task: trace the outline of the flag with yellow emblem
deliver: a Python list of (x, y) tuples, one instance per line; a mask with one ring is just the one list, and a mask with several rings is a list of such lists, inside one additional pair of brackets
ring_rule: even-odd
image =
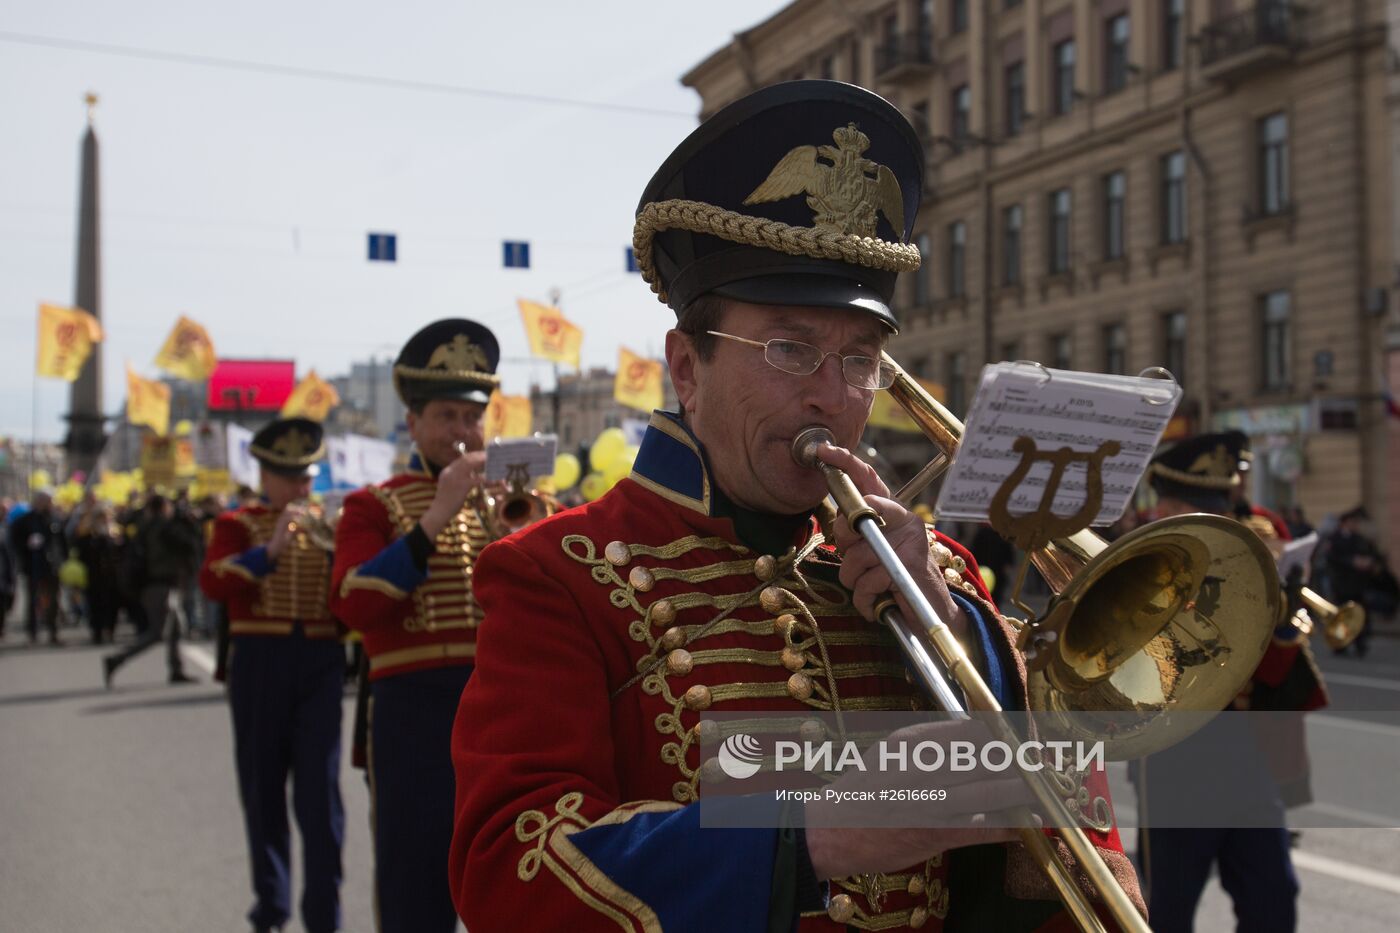
[(566, 319), (558, 308), (543, 305), (523, 299), (517, 300), (533, 355), (545, 359), (579, 368), (580, 352), (583, 335), (582, 330)]
[(287, 399), (280, 412), (281, 418), (303, 417), (319, 422), (324, 421), (331, 409), (340, 403), (340, 397), (334, 387), (319, 377), (314, 368), (299, 382)]
[(170, 375), (190, 381), (203, 381), (208, 379), (217, 365), (217, 358), (211, 339), (203, 326), (184, 316), (180, 316), (154, 360), (155, 365)]
[(483, 433), (487, 440), (500, 437), (526, 437), (532, 433), (532, 410), (530, 398), (526, 396), (516, 396), (506, 395), (497, 390), (493, 392), (483, 418)]
[[(909, 433), (920, 433), (920, 428), (898, 404), (887, 390), (879, 390), (875, 394), (871, 413), (867, 421), (867, 426), (883, 428)], [(932, 381), (916, 378), (915, 381), (926, 390), (937, 400), (941, 402), (945, 400), (945, 391), (942, 385)]]
[(661, 408), (664, 404), (663, 373), (661, 362), (644, 358), (624, 348), (619, 348), (618, 366), (614, 386), (614, 399), (622, 405), (648, 412)]
[(41, 303), (39, 307), (36, 371), (40, 377), (58, 378), (71, 382), (77, 379), (95, 344), (103, 339), (102, 327), (93, 315), (81, 309)]
[(127, 421), (134, 425), (148, 425), (159, 437), (168, 434), (170, 410), (170, 387), (160, 382), (142, 377), (127, 363), (127, 398), (126, 411)]

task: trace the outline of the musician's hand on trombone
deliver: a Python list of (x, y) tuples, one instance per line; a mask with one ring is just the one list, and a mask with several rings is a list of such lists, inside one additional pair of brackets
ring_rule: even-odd
[(420, 519), (419, 523), (430, 540), (434, 540), (446, 525), (459, 514), (469, 498), (484, 485), (486, 455), (484, 451), (466, 451), (464, 446), (459, 446), (459, 457), (443, 468), (437, 479), (437, 491), (431, 504)]
[[(820, 460), (845, 472), (886, 524), (883, 533), (926, 597), (960, 640), (967, 634), (968, 619), (950, 596), (942, 571), (934, 561), (929, 544), (928, 532), (923, 520), (894, 500), (888, 488), (872, 467), (847, 450), (825, 444), (815, 452)], [(843, 516), (836, 521), (837, 545), (843, 554), (839, 580), (852, 592), (854, 606), (867, 620), (876, 621), (874, 606), (890, 592), (893, 582), (869, 544), (851, 529)], [(902, 597), (895, 596), (899, 607), (910, 618), (915, 616)]]
[[(996, 773), (980, 768), (964, 771), (944, 769), (928, 773), (915, 769), (879, 769), (873, 749), (865, 752), (868, 770), (848, 769), (827, 789), (852, 792), (853, 799), (872, 792), (879, 801), (883, 792), (904, 788), (915, 792), (906, 802), (833, 802), (830, 796), (805, 804), (805, 833), (809, 857), (817, 878), (828, 879), (903, 869), (948, 850), (966, 846), (1014, 841), (1019, 835), (1015, 822), (1000, 811), (1033, 803), (1032, 792), (1015, 772)], [(914, 746), (922, 742), (932, 742), (947, 748), (954, 741), (970, 741), (979, 746), (990, 738), (987, 728), (976, 720), (943, 720), (900, 729), (886, 738), (886, 744)], [(919, 799), (919, 791), (947, 792), (940, 800)], [(851, 823), (867, 821), (873, 826), (856, 828)], [(870, 809), (851, 811), (852, 806)]]

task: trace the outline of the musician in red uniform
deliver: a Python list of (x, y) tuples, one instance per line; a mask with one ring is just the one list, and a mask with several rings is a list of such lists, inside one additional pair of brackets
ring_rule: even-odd
[[(1252, 710), (1275, 714), (1250, 718), (1248, 724), (1227, 714), (1182, 742), (1139, 763), (1137, 777), (1142, 824), (1140, 854), (1155, 931), (1191, 931), (1198, 902), (1213, 867), (1218, 869), (1221, 884), (1232, 899), (1240, 930), (1285, 931), (1296, 929), (1298, 882), (1291, 860), (1285, 809), (1311, 801), (1302, 713), (1326, 705), (1326, 693), (1307, 640), (1287, 617), (1281, 621), (1256, 670), (1232, 705), (1234, 711)], [(1158, 518), (1199, 512), (1236, 516), (1278, 554), (1288, 530), (1277, 530), (1265, 511), (1241, 508), (1242, 468), (1250, 462), (1245, 434), (1236, 431), (1187, 437), (1154, 458), (1147, 475), (1158, 498)], [(1230, 801), (1240, 801), (1225, 826), (1202, 813), (1199, 801), (1214, 800), (1214, 810), (1231, 810)], [(1251, 753), (1227, 759), (1227, 751), (1241, 748)], [(1211, 768), (1211, 762), (1231, 761), (1229, 768)], [(1289, 615), (1301, 607), (1292, 603)]]
[[(894, 502), (878, 476), (846, 450), (860, 439), (877, 389), (889, 383), (879, 352), (898, 324), (889, 306), (897, 271), (918, 266), (918, 251), (908, 244), (921, 193), (923, 154), (913, 129), (889, 102), (850, 85), (821, 81), (776, 85), (744, 98), (711, 118), (677, 149), (645, 190), (634, 243), (644, 275), (679, 314), (665, 350), (682, 411), (654, 413), (630, 476), (590, 505), (553, 516), (487, 548), (476, 568), (475, 591), (484, 611), (475, 674), (463, 693), (452, 742), (458, 792), (450, 875), (460, 916), (474, 933), (514, 930), (1066, 929), (1066, 917), (1039, 870), (1005, 829), (853, 830), (700, 828), (697, 798), (702, 771), (698, 728), (705, 712), (901, 710), (920, 703), (890, 633), (869, 621), (889, 576), (841, 522), (831, 528), (840, 556), (813, 519), (827, 491), (820, 473), (794, 464), (789, 447), (796, 432), (815, 423), (829, 428), (843, 449), (824, 448), (821, 457), (849, 471), (884, 517), (889, 538), (919, 584), (978, 658), (990, 687), (1008, 707), (1024, 706), (1024, 671), (968, 553)], [(1001, 808), (1027, 799), (1018, 778), (1005, 776), (950, 799), (948, 813)], [(1137, 882), (1111, 825), (1088, 833), (1133, 897)], [(1101, 776), (1086, 785), (1089, 799), (1107, 797)]]
[(344, 661), (337, 625), (328, 608), (331, 556), (306, 530), (307, 500), (316, 463), (326, 455), (321, 424), (297, 417), (273, 422), (254, 435), (249, 451), (261, 466), (261, 500), (217, 517), (200, 577), (203, 592), (226, 608), (230, 643), (226, 677), (233, 722), (238, 778), (250, 851), (255, 904), (248, 916), (256, 931), (279, 929), (291, 914), (290, 845), (286, 798), (288, 774), (293, 782), (293, 808), (303, 841), (304, 887), (301, 910), (305, 930), (316, 933), (339, 930), (344, 812), (338, 784)]
[(380, 933), (450, 933), (457, 925), (446, 877), (454, 788), (449, 749), (453, 718), (460, 693), (472, 673), (480, 612), (472, 588), (475, 559), (489, 538), (468, 498), (482, 487), (484, 465), (482, 416), (497, 379), (498, 344), (490, 330), (471, 320), (448, 319), (429, 324), (407, 342), (394, 364), (395, 387), (408, 410), (407, 425), (415, 446), (406, 472), (347, 497), (336, 533), (336, 555), (331, 606), (338, 617), (362, 636), (370, 676), (367, 772), (372, 796), (377, 920)]

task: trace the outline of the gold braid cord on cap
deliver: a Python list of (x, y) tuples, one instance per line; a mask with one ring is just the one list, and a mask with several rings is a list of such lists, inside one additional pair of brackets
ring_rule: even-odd
[(922, 259), (917, 246), (885, 241), (877, 238), (790, 225), (769, 219), (755, 217), (724, 209), (699, 201), (675, 199), (647, 204), (635, 221), (633, 244), (635, 258), (642, 277), (663, 302), (668, 300), (653, 262), (652, 240), (657, 233), (670, 229), (712, 235), (731, 242), (769, 249), (790, 255), (833, 260), (884, 271), (909, 272), (919, 268)]

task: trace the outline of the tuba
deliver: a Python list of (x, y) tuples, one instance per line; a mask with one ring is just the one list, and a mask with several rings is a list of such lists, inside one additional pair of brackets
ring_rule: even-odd
[[(1022, 568), (1013, 600), (1029, 617), (1020, 623), (1017, 645), (1027, 660), (1030, 709), (1042, 714), (1036, 722), (1053, 738), (1103, 742), (1106, 757), (1118, 759), (1144, 755), (1179, 742), (1201, 725), (1205, 717), (1174, 717), (1176, 711), (1214, 712), (1224, 708), (1254, 672), (1285, 610), (1275, 561), (1258, 537), (1233, 519), (1207, 515), (1184, 515), (1143, 526), (1111, 545), (1087, 529), (1031, 550), (1029, 556), (1056, 595), (1038, 620), (1018, 599), (1026, 568)], [(877, 606), (922, 686), (938, 706), (950, 713), (1000, 710), (996, 700), (945, 622), (927, 602), (878, 530), (879, 519), (844, 473), (814, 458), (825, 429), (813, 428), (794, 438), (792, 454), (799, 463), (824, 471), (834, 501), (856, 531), (869, 542), (916, 617), (906, 620), (890, 597)], [(1147, 927), (1043, 771), (1020, 771), (1040, 807), (1053, 817), (1064, 842), (1121, 929), (1147, 932)], [(884, 354), (882, 359), (897, 372), (889, 392), (938, 449), (937, 454), (896, 496), (906, 506), (947, 467), (962, 440), (964, 425)], [(1079, 927), (1087, 931), (1105, 928), (1075, 880), (1026, 811), (1021, 815), (1021, 840), (1047, 875)], [(1013, 741), (1013, 727), (1001, 725)]]

